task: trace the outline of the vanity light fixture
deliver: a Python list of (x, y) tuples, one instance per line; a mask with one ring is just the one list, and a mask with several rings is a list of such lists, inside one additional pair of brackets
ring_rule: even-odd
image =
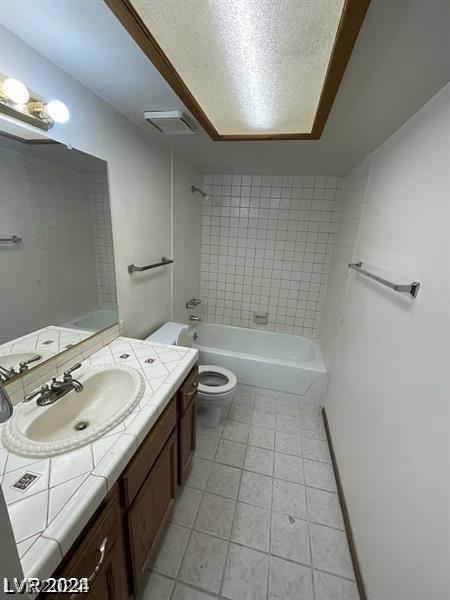
[(27, 87), (21, 81), (0, 74), (0, 114), (4, 115), (9, 118), (12, 118), (45, 131), (48, 131), (55, 123), (64, 123), (68, 121), (70, 117), (70, 112), (66, 105), (62, 102), (55, 99), (45, 102), (35, 94), (29, 91)]

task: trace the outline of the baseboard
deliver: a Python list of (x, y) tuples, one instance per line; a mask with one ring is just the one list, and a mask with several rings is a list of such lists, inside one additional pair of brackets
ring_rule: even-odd
[(361, 600), (367, 600), (367, 597), (364, 583), (360, 567), (353, 535), (350, 518), (342, 484), (338, 468), (336, 457), (334, 450), (327, 416), (325, 408), (323, 408), (322, 413), (326, 434), (330, 451), (331, 459), (337, 486), (339, 499), (343, 516), (344, 523), (354, 570), (356, 582)]

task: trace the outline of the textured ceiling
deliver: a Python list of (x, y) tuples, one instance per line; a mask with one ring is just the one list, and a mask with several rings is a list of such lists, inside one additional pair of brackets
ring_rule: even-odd
[(196, 136), (160, 136), (143, 119), (144, 110), (177, 110), (184, 106), (101, 0), (55, 2), (51, 0), (15, 0), (0, 2), (0, 22), (111, 104), (155, 138), (159, 138), (187, 160), (200, 166), (208, 172), (293, 174), (344, 174), (388, 137), (440, 89), (449, 79), (449, 38), (448, 34), (449, 4), (446, 0), (372, 0), (321, 139), (313, 141), (229, 142), (214, 142), (200, 129)]

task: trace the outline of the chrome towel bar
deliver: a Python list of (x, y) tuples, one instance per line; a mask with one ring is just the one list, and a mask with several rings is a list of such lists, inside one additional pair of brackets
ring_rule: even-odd
[(141, 267), (134, 265), (135, 264), (128, 265), (128, 272), (131, 274), (135, 272), (139, 272), (144, 271), (158, 267), (163, 266), (170, 264), (174, 262), (172, 259), (167, 259), (166, 257), (162, 257), (160, 262), (155, 263)]
[(348, 264), (348, 267), (390, 288), (398, 292), (410, 293), (413, 297), (417, 296), (419, 290), (420, 284), (419, 282), (414, 282), (407, 284), (399, 284), (393, 283), (362, 268), (362, 261), (357, 262)]
[(0, 238), (0, 242), (4, 242), (17, 244), (22, 242), (22, 238), (19, 237), (15, 235), (13, 235), (13, 236), (5, 238)]

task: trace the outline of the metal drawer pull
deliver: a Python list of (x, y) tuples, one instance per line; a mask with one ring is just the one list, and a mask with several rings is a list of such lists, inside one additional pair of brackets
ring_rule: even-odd
[(193, 396), (197, 391), (197, 383), (194, 383), (193, 387), (186, 393), (186, 397), (189, 398)]
[[(91, 574), (88, 578), (89, 590), (91, 585), (95, 580), (96, 577), (101, 569), (102, 565), (103, 565), (106, 553), (106, 547), (108, 538), (107, 535), (99, 546), (100, 558), (98, 562)], [(76, 593), (70, 596), (70, 600), (72, 600), (80, 596)]]

